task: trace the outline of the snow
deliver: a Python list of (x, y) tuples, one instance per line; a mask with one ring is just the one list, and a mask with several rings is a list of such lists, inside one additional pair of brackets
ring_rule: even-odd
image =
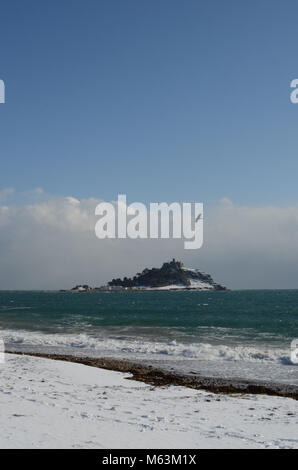
[(203, 281), (190, 279), (190, 285), (192, 288), (207, 289), (214, 289), (214, 286), (206, 281)]
[(183, 284), (172, 284), (170, 285), (164, 286), (155, 288), (155, 290), (164, 290), (181, 289), (185, 289), (186, 286)]
[(177, 289), (178, 290), (185, 289), (188, 287), (194, 288), (202, 290), (214, 290), (214, 286), (206, 281), (204, 281), (189, 279), (190, 281), (190, 286), (187, 286), (183, 284), (172, 284), (160, 287), (152, 287), (140, 286), (137, 288), (144, 290), (173, 290)]
[[(214, 285), (210, 282), (207, 280), (197, 279), (193, 278), (189, 278), (190, 284), (188, 287), (201, 290), (214, 290)], [(165, 286), (159, 287), (154, 287), (140, 286), (137, 288), (144, 290), (177, 290), (184, 289), (188, 286), (183, 285), (185, 284), (181, 284), (175, 283), (177, 284), (173, 284)], [(198, 274), (205, 274), (204, 272), (200, 272), (199, 270), (191, 268), (188, 268), (183, 266), (182, 268), (186, 273), (189, 272), (193, 273), (198, 276)]]
[[(168, 338), (151, 340), (146, 340), (143, 336), (133, 337), (102, 336), (83, 333), (43, 333), (39, 331), (11, 330), (5, 330), (3, 337), (6, 349), (12, 352), (42, 352), (48, 354), (53, 354), (124, 359), (142, 363), (146, 363), (165, 370), (174, 370), (178, 373), (196, 375), (206, 377), (218, 377), (227, 379), (240, 378), (252, 381), (269, 382), (292, 385), (298, 385), (298, 364), (291, 364), (289, 347), (270, 347), (265, 344), (212, 344), (207, 342), (185, 343)], [(229, 335), (229, 328), (205, 327), (201, 326), (208, 341), (208, 334), (213, 335), (215, 331), (221, 330), (220, 334)]]
[(190, 286), (186, 286), (183, 284), (174, 284), (161, 287), (153, 288), (150, 289), (153, 290), (166, 290), (181, 289), (185, 289), (188, 287), (194, 288), (202, 290), (214, 290), (214, 286), (206, 281), (202, 281), (193, 279), (189, 279), (190, 281)]
[(258, 395), (220, 395), (176, 386), (156, 388), (126, 378), (130, 375), (67, 362), (11, 354), (7, 354), (5, 364), (0, 365), (0, 423), (1, 427), (0, 448), (7, 448), (276, 448), (298, 448), (297, 423), (297, 402), (291, 399)]

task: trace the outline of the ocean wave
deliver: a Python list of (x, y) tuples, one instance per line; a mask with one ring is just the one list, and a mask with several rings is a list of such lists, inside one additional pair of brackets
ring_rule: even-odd
[(25, 346), (33, 346), (41, 350), (46, 347), (65, 348), (69, 349), (69, 354), (74, 354), (78, 351), (91, 352), (93, 356), (102, 356), (106, 354), (118, 356), (143, 357), (147, 359), (152, 358), (183, 359), (194, 359), (202, 361), (238, 361), (254, 363), (274, 363), (285, 364), (290, 363), (289, 355), (291, 351), (286, 349), (255, 346), (235, 346), (223, 344), (198, 343), (184, 344), (175, 341), (167, 342), (151, 342), (133, 338), (97, 337), (85, 334), (47, 334), (38, 332), (7, 330), (1, 330), (0, 336), (4, 341), (7, 347), (14, 347), (16, 350), (18, 345)]

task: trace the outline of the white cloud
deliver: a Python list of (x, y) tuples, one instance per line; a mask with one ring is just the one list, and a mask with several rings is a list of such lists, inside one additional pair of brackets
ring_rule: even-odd
[(234, 204), (233, 203), (229, 198), (228, 198), (225, 197), (221, 198), (219, 202), (224, 205), (230, 206)]
[(0, 289), (46, 289), (67, 288), (79, 283), (88, 283), (92, 285), (99, 285), (106, 282), (116, 275), (133, 275), (147, 263), (159, 264), (162, 259), (170, 257), (174, 251), (172, 248), (174, 241), (164, 241), (160, 243), (153, 242), (148, 256), (146, 241), (118, 240), (98, 240), (95, 235), (94, 229), (97, 218), (94, 214), (95, 208), (101, 200), (91, 199), (78, 201), (74, 198), (65, 198), (51, 197), (46, 201), (38, 202), (21, 207), (15, 206), (0, 206), (0, 254), (1, 258), (0, 275)]
[(10, 196), (14, 193), (14, 188), (6, 188), (1, 190), (0, 191), (0, 202), (4, 201)]
[(222, 201), (213, 209), (205, 209), (204, 222), (204, 247), (197, 251), (183, 249), (183, 241), (177, 240), (99, 240), (95, 237), (94, 228), (97, 219), (94, 213), (96, 205), (102, 201), (93, 198), (79, 201), (74, 198), (47, 197), (21, 207), (5, 205), (0, 206), (0, 289), (26, 288), (39, 289), (66, 288), (78, 283), (88, 283), (92, 285), (99, 285), (114, 277), (126, 275), (134, 275), (146, 266), (158, 266), (164, 261), (174, 257), (181, 259), (189, 266), (196, 267), (211, 273), (216, 280), (232, 288), (298, 288), (298, 207), (281, 208), (277, 207), (261, 207), (257, 208), (234, 205), (231, 201)]
[(69, 196), (70, 197), (66, 197), (65, 200), (69, 203), (73, 205), (79, 204), (80, 202), (79, 200), (73, 197)]
[(218, 278), (231, 287), (244, 288), (298, 288), (298, 207), (256, 207), (236, 206), (230, 201), (205, 212), (204, 223), (204, 246), (195, 257), (205, 269), (213, 272)]

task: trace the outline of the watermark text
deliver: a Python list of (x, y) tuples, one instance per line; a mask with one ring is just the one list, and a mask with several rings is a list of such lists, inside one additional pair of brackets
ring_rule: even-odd
[(111, 239), (117, 238), (122, 239), (128, 238), (133, 239), (159, 239), (167, 239), (171, 238), (176, 239), (184, 239), (184, 249), (200, 249), (203, 243), (203, 204), (195, 202), (189, 203), (185, 202), (181, 203), (174, 202), (170, 204), (165, 202), (157, 203), (150, 203), (148, 210), (145, 204), (137, 202), (127, 205), (126, 195), (120, 194), (117, 200), (114, 204), (109, 202), (102, 202), (98, 204), (95, 210), (95, 214), (100, 217), (95, 227), (95, 234), (100, 239), (110, 238)]
[(293, 91), (291, 92), (290, 99), (293, 104), (297, 104), (298, 102), (298, 79), (293, 79), (291, 83), (291, 88), (293, 88)]
[(0, 79), (0, 104), (4, 104), (5, 102), (5, 85), (4, 81)]

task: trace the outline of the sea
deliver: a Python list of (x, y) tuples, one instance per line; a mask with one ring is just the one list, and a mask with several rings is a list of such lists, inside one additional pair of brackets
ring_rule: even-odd
[(144, 364), (149, 364), (177, 373), (234, 379), (240, 379), (298, 385), (298, 365), (291, 361), (291, 342), (298, 338), (298, 290), (244, 290), (219, 292), (195, 291), (102, 292), (79, 293), (44, 291), (0, 291), (0, 337), (4, 342), (7, 351), (36, 352), (125, 359)]

